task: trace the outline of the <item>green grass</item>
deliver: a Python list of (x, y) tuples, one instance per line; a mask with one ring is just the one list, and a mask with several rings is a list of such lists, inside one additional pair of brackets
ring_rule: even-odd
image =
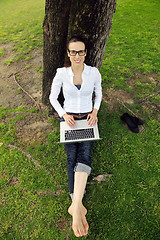
[(160, 27), (159, 28), (160, 17), (159, 13), (160, 7), (158, 0), (152, 1), (140, 0), (142, 1), (124, 0), (119, 0), (117, 4), (117, 9), (113, 19), (113, 23), (110, 37), (109, 37), (103, 63), (101, 70), (104, 81), (105, 79), (104, 85), (107, 87), (125, 87), (126, 83), (129, 78), (133, 77), (135, 72), (152, 73), (159, 73), (160, 45), (159, 33)]
[[(124, 128), (119, 117), (119, 113), (110, 112), (109, 108), (103, 103), (100, 113), (99, 120), (100, 133), (103, 140), (95, 145), (93, 151), (92, 175), (90, 177), (90, 181), (94, 176), (108, 172), (114, 174), (106, 182), (87, 186), (87, 195), (84, 200), (84, 202), (89, 211), (87, 215), (90, 226), (90, 230), (87, 239), (157, 239), (159, 226), (159, 183), (160, 179), (159, 168), (159, 164), (160, 148), (157, 144), (159, 139), (158, 123), (153, 120), (147, 121), (146, 130), (143, 134), (131, 134), (128, 130)], [(2, 239), (65, 239), (69, 225), (70, 218), (67, 213), (67, 208), (70, 203), (68, 193), (66, 163), (66, 154), (62, 145), (57, 147), (57, 142), (59, 138), (59, 132), (53, 131), (48, 137), (47, 142), (41, 145), (33, 144), (26, 149), (39, 164), (38, 166), (28, 159), (23, 153), (16, 149), (11, 149), (4, 144), (0, 147), (1, 163), (1, 228), (0, 233)], [(23, 147), (22, 143), (18, 142), (16, 138), (14, 126), (15, 122), (22, 120), (26, 109), (14, 110), (1, 108), (1, 121), (5, 122), (0, 124), (1, 130), (1, 142), (8, 144), (9, 143)], [(18, 180), (17, 185), (12, 181), (8, 183), (12, 175)], [(52, 119), (53, 126), (57, 126), (57, 120)], [(13, 112), (17, 113), (15, 118), (11, 117)], [(72, 232), (69, 239), (75, 239)], [(102, 111), (105, 107), (106, 111)]]
[(42, 36), (43, 31), (42, 26), (44, 15), (44, 1), (37, 0), (35, 1), (30, 0), (26, 1), (22, 0), (23, 1), (17, 0), (18, 1), (7, 0), (9, 1), (2, 0), (0, 3), (0, 33), (1, 31), (0, 38), (0, 43), (12, 43), (12, 51), (15, 52), (15, 56), (5, 63), (9, 65), (14, 61), (23, 58), (27, 59), (27, 55), (30, 51), (39, 47), (42, 47), (43, 43)]
[[(84, 199), (84, 204), (88, 210), (87, 217), (90, 227), (88, 236), (81, 239), (98, 240), (160, 240), (159, 232), (160, 226), (160, 207), (159, 203), (160, 187), (160, 165), (159, 161), (160, 155), (158, 114), (146, 111), (142, 104), (126, 105), (145, 121), (146, 131), (138, 134), (131, 134), (121, 121), (119, 116), (127, 110), (122, 106), (117, 105), (116, 111), (111, 110), (109, 105), (103, 102), (99, 114), (99, 124), (100, 134), (103, 140), (95, 144), (92, 155), (92, 173), (88, 181), (99, 174), (108, 173), (113, 174), (105, 182), (87, 185), (87, 194)], [(0, 168), (0, 239), (9, 240), (33, 239), (52, 240), (64, 240), (68, 234), (68, 239), (77, 239), (72, 232), (68, 232), (71, 218), (66, 212), (70, 203), (68, 192), (66, 162), (66, 155), (63, 145), (56, 145), (59, 138), (59, 131), (52, 131), (44, 143), (33, 143), (27, 146), (17, 138), (15, 124), (22, 121), (24, 115), (37, 112), (37, 109), (26, 110), (22, 107), (15, 109), (0, 107), (0, 144)], [(158, 37), (159, 17), (159, 4), (158, 0), (150, 1), (118, 0), (117, 10), (114, 16), (113, 25), (101, 70), (103, 81), (103, 88), (104, 92), (110, 87), (123, 89), (131, 93), (134, 99), (139, 99), (156, 92), (160, 87), (146, 76), (158, 76), (159, 71), (158, 67), (159, 53)], [(0, 0), (1, 43), (12, 43), (15, 54), (14, 61), (20, 57), (28, 59), (27, 69), (30, 67), (29, 58), (29, 51), (42, 46), (42, 23), (44, 11), (44, 2), (39, 0), (34, 1)], [(16, 146), (31, 155), (35, 162), (28, 158), (21, 150), (8, 147), (8, 143)], [(55, 119), (48, 117), (48, 121), (52, 122), (53, 128), (58, 126), (59, 122)], [(160, 96), (154, 96), (151, 101), (157, 104)], [(0, 48), (0, 56), (5, 56), (5, 51)], [(140, 74), (138, 79), (134, 73)], [(132, 85), (128, 84), (133, 80)]]

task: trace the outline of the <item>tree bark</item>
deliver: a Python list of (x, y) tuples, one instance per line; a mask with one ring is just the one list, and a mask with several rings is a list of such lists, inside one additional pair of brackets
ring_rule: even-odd
[(68, 31), (69, 16), (70, 11), (71, 1), (69, 0), (46, 0), (45, 9), (45, 15), (43, 25), (43, 70), (44, 68), (43, 77), (43, 83), (42, 87), (43, 91), (42, 97), (42, 101), (45, 105), (49, 105), (49, 97), (51, 85), (57, 68), (63, 66), (66, 52), (66, 47)]
[[(51, 84), (54, 76), (56, 72), (57, 67), (63, 67), (66, 54), (66, 45), (67, 41), (71, 36), (76, 35), (83, 35), (86, 39), (89, 44), (87, 47), (87, 55), (85, 61), (86, 64), (93, 66), (95, 66), (100, 69), (105, 51), (112, 24), (113, 15), (116, 9), (116, 0), (62, 0), (46, 0), (45, 16), (44, 21), (43, 27), (44, 31), (44, 46), (43, 61), (44, 65), (43, 84), (43, 95), (42, 100), (44, 104), (49, 105), (49, 96)], [(60, 100), (62, 103), (62, 95)]]
[(116, 0), (83, 0), (85, 1), (77, 0), (72, 0), (70, 15), (69, 28), (69, 37), (78, 33), (83, 35), (87, 40), (89, 44), (87, 47), (88, 52), (85, 60), (86, 64), (97, 67), (99, 69), (100, 69), (102, 62), (107, 43), (107, 40), (109, 36), (112, 24), (113, 15), (116, 9)]

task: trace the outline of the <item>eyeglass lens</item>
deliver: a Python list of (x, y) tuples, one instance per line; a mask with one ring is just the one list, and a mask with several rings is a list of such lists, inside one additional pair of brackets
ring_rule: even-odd
[(77, 50), (70, 50), (68, 49), (69, 52), (71, 56), (76, 56), (78, 52), (79, 57), (80, 56), (84, 56), (85, 54), (85, 50), (75, 51)]

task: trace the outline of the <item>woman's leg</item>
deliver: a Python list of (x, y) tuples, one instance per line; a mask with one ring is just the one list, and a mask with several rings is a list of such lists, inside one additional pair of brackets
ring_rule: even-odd
[(83, 143), (79, 143), (77, 157), (78, 162), (75, 168), (75, 173), (74, 190), (73, 201), (68, 211), (72, 216), (73, 218), (72, 228), (73, 228), (75, 236), (78, 236), (76, 237), (87, 235), (89, 227), (85, 216), (87, 212), (86, 208), (83, 206), (82, 201), (88, 177), (91, 171), (91, 151), (93, 144), (92, 142), (81, 142)]
[(83, 196), (87, 181), (88, 175), (86, 172), (75, 172), (75, 178), (74, 191), (73, 200), (71, 205), (68, 210), (69, 214), (72, 215), (73, 220), (72, 225), (73, 230), (76, 237), (87, 235), (89, 226), (88, 225), (85, 215), (87, 214), (87, 209), (83, 206), (82, 201)]
[(77, 161), (77, 143), (68, 143), (70, 144), (65, 144), (65, 149), (67, 153), (67, 168), (68, 178), (68, 182), (70, 193), (71, 194), (73, 194), (74, 188), (74, 171)]
[(87, 172), (89, 176), (91, 172), (91, 153), (93, 146), (93, 141), (83, 141), (85, 142), (78, 143), (77, 161), (77, 163), (75, 168), (75, 172)]

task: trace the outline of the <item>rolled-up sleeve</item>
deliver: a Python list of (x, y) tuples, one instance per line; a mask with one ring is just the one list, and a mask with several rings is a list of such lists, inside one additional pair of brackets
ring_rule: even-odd
[(51, 104), (53, 107), (57, 112), (60, 117), (61, 117), (66, 113), (65, 111), (60, 104), (58, 100), (58, 98), (61, 88), (63, 84), (63, 78), (61, 73), (61, 69), (57, 69), (57, 71), (52, 83), (50, 97), (49, 95), (49, 99), (51, 103)]
[(94, 91), (95, 93), (94, 108), (97, 108), (95, 109), (99, 110), (102, 99), (102, 89), (101, 84), (102, 80), (101, 75), (98, 69), (96, 67), (95, 69), (96, 72), (95, 77)]

